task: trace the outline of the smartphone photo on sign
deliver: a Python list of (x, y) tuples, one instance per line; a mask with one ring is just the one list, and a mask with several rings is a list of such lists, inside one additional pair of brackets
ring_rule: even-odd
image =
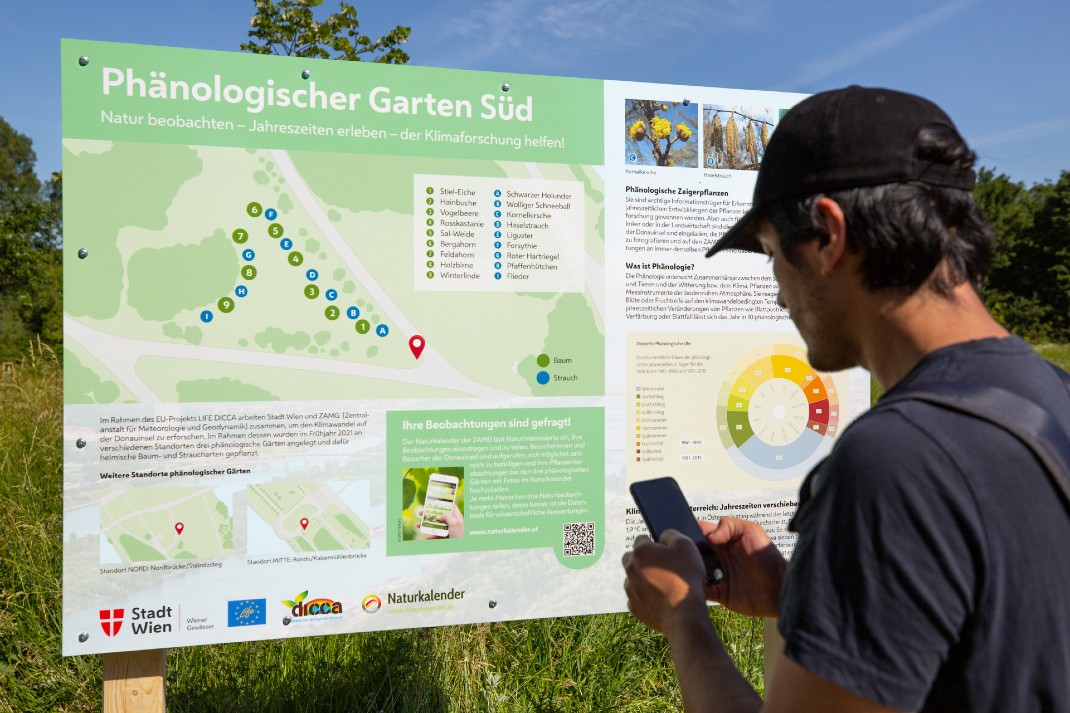
[(455, 476), (438, 473), (432, 473), (429, 478), (423, 508), (423, 513), (419, 529), (421, 533), (441, 537), (448, 537), (449, 532), (447, 523), (439, 520), (439, 516), (449, 514), (453, 510), (457, 494), (459, 479)]

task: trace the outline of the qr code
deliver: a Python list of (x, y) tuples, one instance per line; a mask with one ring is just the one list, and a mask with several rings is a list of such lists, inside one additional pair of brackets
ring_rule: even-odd
[(592, 555), (595, 551), (595, 523), (591, 522), (584, 523), (563, 523), (563, 534), (564, 556)]

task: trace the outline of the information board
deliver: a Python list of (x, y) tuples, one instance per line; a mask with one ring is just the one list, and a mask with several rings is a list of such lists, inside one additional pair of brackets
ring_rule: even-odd
[(866, 373), (817, 374), (782, 308), (766, 258), (737, 252), (706, 261), (703, 252), (747, 208), (766, 141), (794, 94), (391, 66), (67, 40), (63, 42), (65, 416), (63, 652), (69, 655), (625, 610), (620, 558), (643, 527), (626, 490), (632, 480), (675, 475), (700, 515), (736, 514), (759, 519), (787, 551), (793, 542), (783, 527), (795, 504), (800, 479), (870, 399)]

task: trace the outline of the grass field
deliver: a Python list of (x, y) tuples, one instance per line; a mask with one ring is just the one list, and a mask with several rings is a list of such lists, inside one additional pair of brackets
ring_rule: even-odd
[[(172, 649), (168, 652), (166, 692), (169, 712), (456, 711), (677, 711), (680, 700), (665, 640), (625, 614), (617, 614)], [(0, 590), (0, 713), (42, 713), (56, 711), (101, 711), (102, 702), (102, 660), (101, 656), (60, 657), (62, 518), (62, 375), (58, 360), (46, 349), (36, 348), (17, 367), (14, 379), (0, 383)], [(714, 608), (710, 612), (730, 652), (753, 683), (762, 688), (763, 643), (762, 622)]]

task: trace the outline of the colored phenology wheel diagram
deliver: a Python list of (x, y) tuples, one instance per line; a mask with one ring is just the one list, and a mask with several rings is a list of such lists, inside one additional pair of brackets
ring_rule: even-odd
[(731, 369), (721, 387), (717, 404), (717, 427), (722, 444), (733, 459), (751, 475), (768, 480), (790, 479), (803, 474), (809, 469), (812, 457), (838, 433), (839, 403), (834, 382), (828, 375), (822, 376), (806, 362), (804, 349), (794, 345), (776, 344), (757, 349), (745, 356)]
[[(278, 244), (286, 255), (285, 260), (293, 267), (302, 266), (305, 261), (304, 255), (293, 248), (295, 243), (288, 237), (283, 237), (286, 228), (278, 221), (278, 211), (273, 208), (265, 209), (259, 202), (250, 202), (245, 207), (245, 214), (251, 218), (263, 218), (270, 222), (265, 232), (270, 239), (279, 240)], [(379, 337), (386, 337), (390, 332), (389, 326), (382, 324), (373, 325), (366, 319), (357, 319), (362, 313), (356, 305), (345, 308), (346, 317), (355, 321), (355, 331), (362, 335), (372, 332)], [(244, 245), (251, 239), (250, 232), (241, 226), (232, 231), (231, 238), (235, 245), (242, 247), (241, 256), (244, 262), (251, 263), (256, 259), (256, 251)], [(240, 268), (239, 277), (245, 283), (235, 286), (234, 295), (242, 299), (250, 293), (249, 282), (256, 278), (258, 269), (251, 264), (245, 264)], [(303, 274), (308, 283), (303, 285), (302, 291), (307, 300), (315, 300), (321, 296), (321, 288), (313, 283), (319, 279), (319, 270), (310, 267)], [(236, 304), (229, 296), (222, 296), (213, 307), (224, 315), (234, 311)], [(328, 321), (337, 321), (343, 309), (330, 304), (322, 313)], [(208, 308), (200, 311), (199, 318), (203, 324), (210, 324), (215, 318), (215, 310)], [(327, 301), (333, 302), (339, 298), (339, 292), (331, 287), (322, 292)]]

